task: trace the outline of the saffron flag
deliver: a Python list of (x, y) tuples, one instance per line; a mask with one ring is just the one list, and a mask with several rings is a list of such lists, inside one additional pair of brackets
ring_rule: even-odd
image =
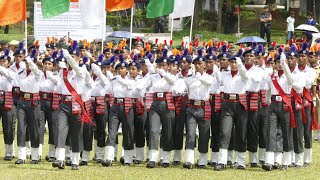
[(147, 8), (147, 18), (154, 18), (170, 14), (173, 12), (174, 8), (174, 0), (150, 0), (148, 5)]
[(70, 0), (42, 0), (42, 15), (44, 18), (48, 18), (56, 16), (69, 11), (70, 4)]
[(0, 3), (0, 26), (18, 23), (18, 22), (26, 20), (26, 0), (1, 0)]
[(106, 10), (109, 11), (116, 11), (128, 9), (133, 7), (134, 5), (134, 0), (106, 0)]

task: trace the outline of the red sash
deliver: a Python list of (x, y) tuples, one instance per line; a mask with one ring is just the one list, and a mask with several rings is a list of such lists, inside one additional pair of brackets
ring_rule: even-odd
[(204, 119), (207, 120), (211, 120), (211, 105), (209, 101), (205, 101), (204, 112)]
[(257, 92), (248, 92), (248, 96), (250, 105), (250, 111), (258, 111), (259, 106), (258, 101), (259, 97), (259, 93)]
[(312, 97), (308, 89), (304, 88), (303, 91), (303, 97), (304, 97), (308, 100), (311, 105), (312, 121), (310, 129), (313, 130), (318, 129), (319, 127), (317, 123), (316, 113), (315, 112), (315, 108)]
[(212, 94), (211, 93), (209, 102), (214, 103), (214, 107), (212, 108), (214, 108), (214, 112), (221, 112), (222, 97), (221, 94)]
[(52, 98), (52, 110), (57, 111), (59, 108), (59, 103), (60, 101), (58, 93), (53, 93)]
[(135, 106), (136, 104), (136, 114), (139, 115), (143, 115), (144, 111), (144, 103), (143, 98), (139, 97), (136, 101)]
[(100, 115), (103, 114), (104, 114), (105, 108), (105, 97), (101, 96), (97, 96), (99, 97), (95, 97), (95, 103), (94, 101), (96, 109), (95, 112)]
[(247, 110), (248, 109), (247, 106), (247, 99), (246, 94), (239, 94), (239, 103), (243, 105), (244, 109)]
[[(66, 86), (66, 87), (71, 94), (73, 98), (77, 103), (72, 102), (72, 106), (76, 104), (80, 105), (81, 109), (79, 109), (79, 113), (82, 109), (82, 113), (81, 118), (80, 118), (83, 123), (91, 123), (92, 125), (92, 121), (91, 118), (87, 113), (85, 109), (84, 104), (81, 98), (77, 92), (75, 90), (70, 83), (67, 78), (68, 77), (68, 73), (67, 69), (63, 69), (63, 79)], [(73, 110), (73, 107), (72, 108)]]
[(130, 111), (130, 108), (131, 110), (133, 106), (131, 98), (124, 98), (124, 107), (126, 116), (127, 118)]
[(176, 96), (174, 97), (175, 111), (177, 115), (179, 115), (181, 111), (182, 103), (183, 105), (184, 96)]
[(8, 91), (7, 91), (5, 92), (4, 93), (4, 110), (8, 111), (12, 109), (13, 103), (13, 97), (12, 92)]
[(173, 94), (171, 92), (167, 92), (166, 94), (165, 92), (165, 97), (167, 105), (168, 110), (175, 110), (175, 108), (173, 100)]
[(147, 112), (149, 112), (154, 98), (154, 94), (152, 93), (146, 93), (146, 104)]
[(308, 123), (307, 122), (306, 116), (304, 108), (302, 99), (300, 95), (296, 92), (294, 88), (292, 88), (291, 93), (292, 96), (295, 104), (295, 109), (297, 110), (301, 110), (302, 118), (304, 124)]
[(271, 77), (272, 82), (277, 91), (282, 98), (283, 102), (285, 102), (285, 103), (288, 107), (290, 112), (290, 116), (291, 126), (293, 128), (295, 128), (296, 125), (295, 124), (294, 115), (290, 99), (284, 92), (278, 82), (274, 76), (274, 74), (272, 74)]
[(260, 96), (261, 102), (263, 107), (267, 107), (268, 106), (267, 101), (266, 94), (266, 90), (261, 90), (260, 92)]

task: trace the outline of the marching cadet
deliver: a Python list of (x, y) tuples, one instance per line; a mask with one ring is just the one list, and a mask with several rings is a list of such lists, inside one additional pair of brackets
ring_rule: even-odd
[(261, 72), (264, 72), (260, 68), (254, 65), (255, 58), (257, 53), (258, 56), (260, 52), (262, 56), (262, 46), (259, 46), (259, 49), (255, 49), (253, 45), (252, 48), (248, 50), (243, 53), (245, 67), (249, 78), (247, 84), (247, 104), (248, 108), (247, 141), (247, 150), (249, 151), (249, 155), (250, 167), (259, 167), (258, 162), (258, 158), (257, 153), (260, 135), (260, 123), (262, 124), (258, 118), (259, 100), (260, 83), (262, 80), (262, 76)]
[[(293, 109), (291, 101), (291, 95), (292, 87), (295, 87), (296, 90), (301, 90), (304, 84), (304, 80), (298, 70), (292, 67), (293, 71), (291, 72), (286, 61), (287, 59), (281, 48), (279, 48), (280, 60), (276, 61), (277, 72), (269, 76), (267, 80), (269, 89), (267, 93), (268, 95), (268, 100), (272, 100), (271, 101), (267, 117), (268, 122), (267, 129), (267, 134), (266, 161), (264, 165), (261, 166), (263, 170), (270, 171), (274, 168), (278, 168), (287, 169), (291, 162), (292, 158), (291, 158), (293, 147), (293, 128), (295, 128), (295, 123)], [(297, 57), (297, 53), (293, 45), (287, 55), (288, 57), (288, 61), (293, 65), (292, 61), (295, 61)], [(278, 131), (278, 127), (281, 127), (281, 134), (279, 137)], [(272, 97), (269, 99), (269, 95)]]
[(38, 66), (33, 62), (37, 61), (36, 55), (36, 51), (34, 48), (31, 55), (26, 58), (26, 70), (21, 73), (18, 79), (20, 87), (20, 98), (17, 105), (18, 117), (18, 131), (17, 135), (18, 143), (18, 159), (14, 164), (24, 164), (26, 157), (26, 150), (25, 146), (26, 138), (26, 131), (28, 127), (30, 133), (31, 147), (31, 154), (32, 164), (37, 164), (40, 162), (39, 155), (39, 146), (40, 142), (39, 137), (39, 117), (40, 106), (39, 101), (39, 91), (40, 83), (43, 77), (42, 72), (36, 67)]
[(168, 72), (168, 68), (170, 59), (168, 59), (167, 54), (166, 48), (163, 52), (163, 56), (156, 59), (157, 66), (158, 68), (157, 73), (150, 75), (148, 81), (147, 79), (146, 87), (151, 89), (153, 93), (151, 97), (146, 97), (147, 108), (150, 107), (149, 118), (150, 140), (150, 160), (147, 165), (147, 168), (154, 168), (158, 159), (158, 147), (160, 126), (162, 125), (162, 133), (161, 137), (163, 140), (163, 163), (160, 165), (163, 167), (169, 167), (170, 164), (171, 152), (174, 148), (173, 136), (173, 132), (172, 127), (174, 122), (175, 116), (173, 99), (172, 92), (172, 87), (177, 79), (177, 77)]
[(209, 99), (211, 107), (211, 149), (212, 151), (211, 156), (210, 165), (214, 167), (218, 163), (219, 141), (219, 133), (221, 117), (221, 95), (220, 90), (221, 74), (219, 69), (217, 65), (216, 66), (217, 57), (212, 53), (213, 51), (213, 43), (211, 39), (208, 44), (209, 48), (208, 49), (208, 53), (206, 56), (206, 73), (210, 76), (211, 76), (215, 79), (209, 90), (210, 94), (210, 98)]
[[(65, 145), (69, 130), (70, 130), (71, 146), (72, 150), (71, 161), (72, 170), (78, 170), (79, 161), (80, 157), (80, 153), (83, 149), (83, 143), (82, 128), (83, 123), (92, 123), (90, 116), (87, 113), (84, 106), (84, 102), (82, 101), (81, 96), (84, 93), (82, 88), (85, 86), (86, 75), (86, 71), (82, 68), (78, 64), (80, 52), (77, 46), (77, 41), (74, 41), (72, 47), (73, 48), (69, 48), (70, 54), (67, 50), (63, 49), (62, 50), (63, 57), (59, 63), (61, 78), (64, 81), (60, 81), (58, 85), (58, 89), (61, 96), (61, 102), (59, 106), (58, 119), (58, 138), (56, 152), (56, 161), (52, 165), (53, 167), (57, 167), (60, 169), (64, 169), (65, 151)], [(69, 64), (67, 68), (66, 62)]]
[(235, 149), (237, 153), (236, 159), (237, 163), (235, 167), (238, 169), (245, 169), (245, 162), (246, 140), (247, 118), (246, 89), (247, 82), (249, 78), (247, 74), (246, 70), (240, 58), (235, 56), (231, 57), (228, 53), (221, 53), (221, 56), (225, 57), (229, 56), (229, 62), (231, 71), (223, 71), (221, 74), (221, 81), (223, 85), (223, 98), (221, 110), (221, 120), (219, 158), (218, 164), (214, 169), (219, 171), (226, 169), (228, 151), (233, 125), (235, 122)]
[(101, 164), (104, 166), (112, 166), (112, 161), (114, 160), (116, 140), (119, 127), (120, 123), (122, 124), (123, 140), (124, 156), (124, 164), (127, 166), (133, 163), (134, 138), (134, 122), (129, 116), (129, 112), (132, 107), (132, 103), (130, 98), (128, 98), (128, 92), (132, 85), (128, 80), (128, 75), (127, 77), (128, 69), (128, 64), (123, 58), (122, 53), (119, 57), (119, 62), (116, 66), (116, 70), (118, 71), (118, 75), (110, 81), (112, 85), (113, 91), (113, 98), (110, 99), (110, 113), (108, 125), (107, 151), (107, 156), (106, 160)]
[(2, 125), (4, 137), (5, 151), (5, 155), (4, 160), (9, 161), (13, 160), (14, 154), (14, 149), (13, 144), (15, 131), (14, 115), (14, 111), (16, 111), (15, 107), (13, 103), (12, 90), (12, 84), (17, 80), (15, 74), (9, 67), (11, 60), (10, 54), (10, 50), (6, 49), (3, 54), (0, 58), (0, 75), (1, 73), (0, 80), (0, 115), (2, 119)]
[(185, 71), (186, 67), (185, 63), (186, 61), (188, 65), (187, 57), (192, 62), (191, 57), (189, 57), (187, 53), (183, 54), (184, 58), (181, 58), (178, 50), (174, 50), (174, 55), (173, 55), (169, 66), (170, 72), (178, 77), (178, 80), (177, 80), (172, 88), (175, 107), (175, 114), (174, 137), (174, 154), (173, 165), (179, 165), (182, 158), (183, 138), (185, 121), (186, 119), (186, 110), (187, 106), (186, 95), (186, 87), (184, 79), (185, 79), (187, 75), (183, 76), (181, 70), (179, 73), (179, 67), (182, 67), (180, 63), (180, 62), (184, 62), (183, 71)]
[(110, 106), (109, 105), (109, 98), (112, 93), (112, 89), (110, 81), (113, 77), (110, 71), (106, 71), (106, 77), (102, 72), (101, 68), (111, 64), (109, 60), (104, 60), (104, 56), (105, 55), (101, 54), (96, 62), (91, 65), (93, 76), (94, 83), (91, 95), (93, 99), (93, 117), (96, 124), (96, 129), (94, 133), (95, 138), (97, 142), (97, 146), (95, 149), (95, 156), (96, 154), (95, 161), (100, 164), (104, 160), (106, 141), (106, 131), (105, 131), (109, 113)]
[[(85, 70), (85, 84), (82, 88), (83, 92), (81, 96), (82, 101), (83, 100), (86, 111), (92, 119), (93, 113), (91, 97), (91, 93), (93, 85), (93, 80), (89, 72), (90, 71), (90, 67), (88, 63), (90, 57), (92, 57), (90, 53), (87, 52), (84, 54), (89, 55), (81, 59), (83, 60), (81, 64), (78, 65)], [(78, 164), (81, 166), (88, 165), (88, 161), (90, 160), (90, 151), (92, 150), (93, 134), (93, 126), (94, 125), (86, 123), (88, 124), (83, 124), (83, 143), (84, 147), (82, 152), (81, 155), (81, 162)]]
[[(318, 48), (316, 43), (313, 47), (311, 47), (309, 54), (309, 63), (311, 68), (313, 68), (316, 72), (316, 78), (313, 85), (312, 89), (313, 101), (315, 107), (319, 107), (320, 106), (320, 102), (318, 93), (319, 89), (318, 90), (320, 79), (320, 70), (319, 61), (318, 63), (320, 52)], [(315, 141), (319, 141), (320, 139), (320, 130), (315, 130), (314, 139)], [(318, 120), (318, 124), (319, 124), (320, 116), (320, 112), (319, 108), (316, 108), (316, 119)]]
[[(302, 133), (303, 131), (304, 149), (304, 159), (303, 157), (302, 159), (302, 154), (296, 154), (296, 162), (300, 162), (295, 164), (295, 165), (299, 167), (299, 166), (306, 165), (306, 166), (310, 165), (310, 164), (312, 160), (312, 130), (317, 128), (316, 125), (317, 124), (316, 120), (315, 109), (313, 99), (316, 95), (317, 94), (311, 94), (315, 79), (317, 79), (317, 75), (315, 70), (307, 65), (309, 57), (308, 56), (309, 52), (307, 49), (308, 44), (304, 43), (302, 48), (298, 53), (299, 57), (298, 58), (298, 68), (306, 80), (306, 83), (304, 87), (302, 92), (300, 92), (302, 95), (303, 107), (302, 111), (306, 111), (301, 113), (306, 115), (302, 116), (303, 120), (303, 128)], [(303, 163), (302, 162), (303, 158), (304, 160)]]
[(261, 71), (262, 78), (260, 83), (259, 102), (259, 108), (257, 118), (259, 124), (257, 124), (259, 129), (259, 133), (258, 135), (259, 139), (258, 141), (259, 147), (258, 156), (259, 162), (261, 165), (265, 163), (266, 141), (267, 135), (266, 129), (267, 127), (267, 119), (266, 119), (268, 111), (268, 105), (266, 95), (266, 90), (268, 89), (267, 80), (268, 75), (272, 74), (272, 69), (270, 68), (266, 68), (266, 66), (264, 60), (264, 55), (265, 53), (261, 44), (260, 46), (259, 44), (258, 51), (255, 51), (255, 56), (256, 56), (254, 64), (259, 67)]
[(52, 41), (51, 42), (50, 37), (47, 37), (47, 43), (45, 44), (46, 50), (48, 56), (52, 56), (54, 49), (55, 51), (56, 45), (56, 38), (54, 37), (52, 37)]
[[(41, 113), (39, 134), (40, 138), (40, 148), (42, 148), (42, 144), (44, 140), (44, 133), (46, 121), (48, 123), (49, 135), (49, 151), (46, 157), (47, 162), (53, 162), (55, 159), (55, 150), (57, 139), (57, 119), (59, 103), (59, 100), (57, 92), (57, 85), (60, 80), (58, 74), (55, 70), (56, 61), (57, 53), (58, 52), (54, 51), (51, 56), (46, 57), (42, 60), (43, 66), (43, 73), (44, 79), (40, 85), (40, 102), (41, 108), (40, 113)], [(41, 156), (41, 151), (40, 154)]]
[(203, 49), (198, 49), (198, 56), (192, 61), (195, 66), (195, 74), (190, 74), (185, 80), (188, 89), (188, 93), (189, 101), (187, 110), (186, 131), (187, 132), (186, 139), (186, 162), (183, 167), (189, 169), (193, 168), (195, 154), (194, 153), (195, 143), (196, 131), (197, 125), (199, 129), (199, 136), (198, 147), (199, 153), (198, 168), (206, 168), (207, 163), (207, 159), (208, 145), (210, 137), (211, 111), (209, 100), (209, 91), (212, 84), (215, 83), (216, 79), (210, 75), (205, 72), (205, 64), (206, 58), (202, 54)]
[(137, 164), (141, 164), (144, 159), (145, 134), (145, 125), (147, 116), (147, 112), (146, 112), (143, 98), (144, 96), (144, 92), (143, 90), (138, 88), (138, 87), (143, 86), (139, 84), (145, 83), (143, 76), (139, 74), (139, 72), (141, 68), (140, 63), (137, 62), (139, 56), (135, 55), (132, 62), (129, 65), (129, 83), (130, 83), (132, 87), (129, 87), (129, 96), (132, 100), (133, 106), (129, 113), (128, 117), (129, 121), (134, 121), (134, 129), (135, 149), (136, 157), (134, 163)]

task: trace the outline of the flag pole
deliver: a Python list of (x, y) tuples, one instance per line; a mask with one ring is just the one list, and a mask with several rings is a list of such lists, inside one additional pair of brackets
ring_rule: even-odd
[(173, 18), (174, 20), (173, 16), (173, 12), (171, 15), (171, 29), (170, 40), (174, 39), (173, 38)]
[(105, 24), (107, 12), (105, 9), (106, 5), (106, 3), (105, 5), (106, 1), (104, 1), (103, 9), (102, 13), (103, 11), (103, 14), (102, 27), (103, 25), (102, 29), (102, 33), (101, 48), (101, 53), (103, 53), (104, 47), (104, 41), (106, 30), (106, 24)]
[(26, 54), (28, 54), (27, 49), (27, 38), (28, 34), (27, 27), (27, 17), (25, 21), (24, 20), (25, 32), (25, 46)]
[(131, 9), (131, 16), (130, 31), (130, 41), (129, 48), (131, 52), (132, 44), (132, 39), (133, 25), (133, 6)]
[(192, 39), (191, 35), (192, 37), (192, 30), (193, 22), (194, 8), (195, 5), (193, 5), (193, 10), (192, 14), (191, 19), (190, 31), (189, 42), (191, 42), (191, 37)]

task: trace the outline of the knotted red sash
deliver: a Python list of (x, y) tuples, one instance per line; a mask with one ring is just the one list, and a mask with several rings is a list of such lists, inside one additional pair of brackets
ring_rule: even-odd
[(246, 94), (239, 94), (239, 103), (243, 105), (244, 109), (247, 110), (248, 109), (247, 104), (247, 99)]
[(88, 115), (84, 106), (84, 103), (81, 98), (79, 94), (77, 93), (68, 80), (68, 73), (67, 69), (63, 69), (63, 80), (66, 87), (71, 94), (72, 96), (80, 106), (82, 111), (81, 118), (80, 117), (81, 122), (86, 123), (94, 124), (93, 123), (91, 117)]
[(268, 106), (267, 101), (266, 94), (266, 90), (261, 90), (260, 92), (260, 96), (261, 102), (263, 107), (267, 107)]
[(147, 112), (149, 112), (153, 101), (154, 99), (154, 94), (152, 93), (146, 93), (146, 104)]
[(272, 74), (271, 77), (272, 82), (275, 88), (279, 94), (282, 98), (283, 102), (286, 102), (284, 103), (288, 106), (290, 113), (290, 115), (291, 127), (294, 128), (296, 127), (294, 117), (294, 115), (290, 99), (288, 98), (279, 84), (277, 80), (274, 76), (274, 74)]
[(250, 109), (249, 110), (254, 112), (257, 111), (258, 111), (259, 106), (258, 102), (259, 98), (259, 93), (257, 92), (248, 92), (248, 96), (250, 105)]
[(204, 119), (207, 120), (211, 120), (211, 105), (209, 101), (205, 101), (204, 112)]
[(213, 106), (214, 112), (221, 112), (222, 97), (221, 94), (210, 94), (210, 98), (209, 102), (211, 103), (213, 102), (214, 104), (214, 108)]
[(304, 88), (303, 91), (303, 97), (304, 97), (308, 100), (311, 105), (312, 121), (310, 129), (313, 130), (315, 130), (319, 128), (317, 121), (315, 110), (315, 108), (312, 97), (308, 89)]
[(166, 94), (165, 92), (165, 97), (167, 105), (168, 110), (175, 110), (175, 108), (173, 100), (173, 94), (171, 92), (167, 92)]
[(184, 97), (182, 96), (175, 96), (174, 99), (175, 111), (177, 115), (180, 115), (180, 113), (183, 102)]
[(304, 124), (307, 123), (306, 115), (305, 112), (302, 99), (300, 95), (296, 92), (294, 88), (292, 88), (291, 93), (292, 97), (293, 96), (295, 104), (295, 109), (297, 110), (301, 110), (302, 118)]
[(135, 103), (136, 107), (136, 114), (139, 115), (143, 115), (144, 111), (144, 103), (143, 98), (139, 97), (139, 99), (138, 97)]

